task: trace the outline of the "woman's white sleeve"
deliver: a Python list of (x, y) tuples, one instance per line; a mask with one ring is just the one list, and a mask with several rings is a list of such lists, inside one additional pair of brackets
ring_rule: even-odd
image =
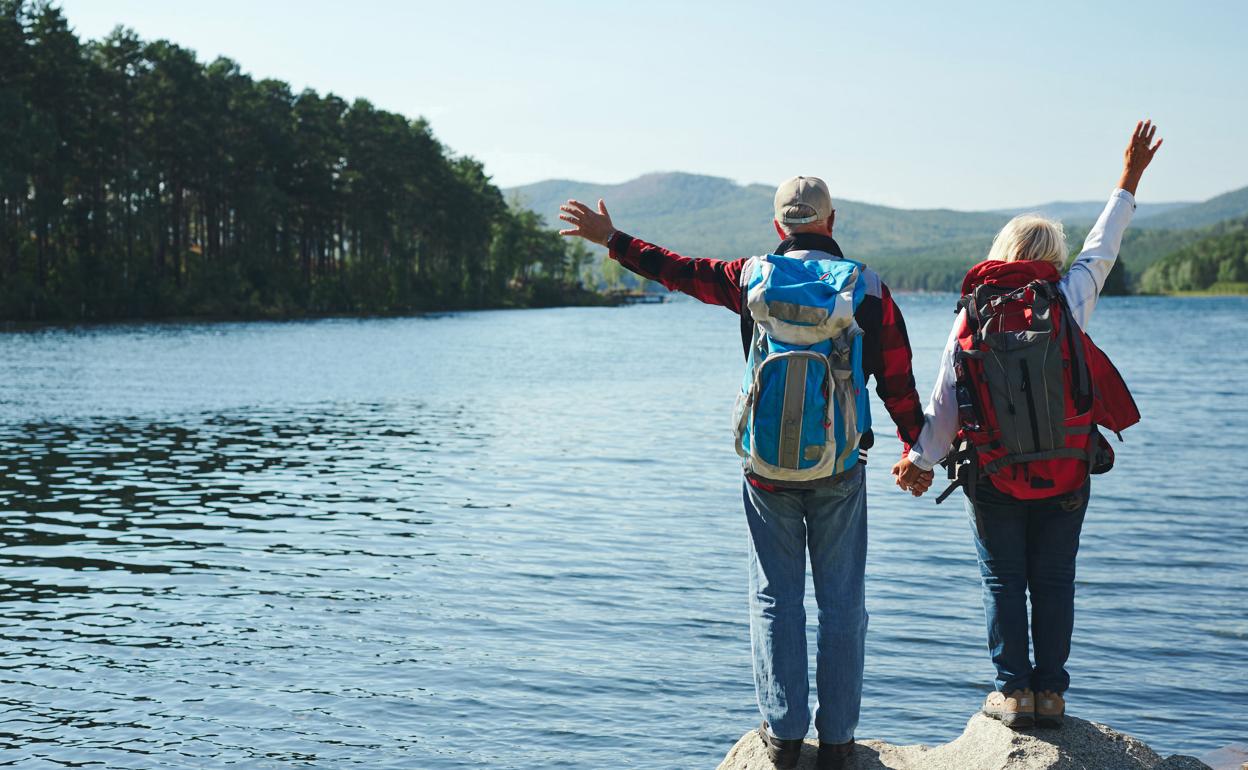
[(1124, 232), (1131, 221), (1135, 208), (1135, 200), (1132, 194), (1122, 189), (1115, 189), (1105, 207), (1087, 236), (1082, 250), (1059, 285), (1067, 300), (1073, 316), (1080, 327), (1086, 329), (1104, 284), (1118, 256)]
[(959, 425), (954, 357), (957, 346), (957, 333), (965, 317), (965, 309), (958, 314), (942, 355), (939, 374), (925, 410), (925, 423), (918, 440), (913, 446), (907, 457), (923, 470), (930, 470), (947, 455), (957, 434)]

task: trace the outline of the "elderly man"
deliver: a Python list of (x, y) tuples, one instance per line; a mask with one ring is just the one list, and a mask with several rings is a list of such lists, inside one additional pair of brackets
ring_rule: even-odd
[[(867, 623), (864, 595), (864, 574), (867, 539), (866, 498), (861, 458), (873, 443), (864, 388), (851, 388), (849, 398), (860, 400), (856, 417), (866, 429), (844, 440), (859, 443), (843, 451), (827, 477), (787, 483), (747, 469), (742, 492), (749, 533), (750, 628), (757, 702), (764, 721), (758, 731), (776, 768), (795, 767), (810, 724), (806, 622), (803, 600), (806, 569), (805, 552), (809, 550), (818, 607), (816, 686), (818, 699), (814, 720), (819, 738), (818, 767), (840, 768), (853, 750), (861, 699), (864, 639)], [(722, 305), (741, 315), (742, 339), (752, 365), (751, 346), (759, 343), (753, 300), (745, 296), (757, 261), (689, 258), (616, 230), (602, 200), (595, 209), (572, 199), (562, 206), (560, 218), (572, 225), (560, 234), (581, 237), (609, 248), (610, 257), (637, 274), (711, 304)], [(864, 267), (849, 272), (855, 291), (851, 327), (855, 337), (855, 383), (873, 375), (877, 391), (895, 423), (906, 452), (917, 438), (925, 420), (911, 370), (911, 352), (902, 314), (877, 274)], [(780, 185), (774, 199), (774, 227), (781, 240), (773, 253), (794, 260), (788, 266), (816, 266), (812, 283), (846, 266), (839, 244), (832, 237), (836, 213), (826, 184), (816, 177), (795, 177)], [(931, 473), (912, 468), (898, 482), (918, 496), (931, 484)], [(782, 257), (764, 258), (782, 267)], [(797, 379), (806, 382), (804, 365)]]

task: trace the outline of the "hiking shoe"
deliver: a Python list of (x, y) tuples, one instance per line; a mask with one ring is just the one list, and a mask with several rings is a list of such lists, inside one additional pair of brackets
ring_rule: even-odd
[(817, 757), (816, 770), (843, 770), (855, 750), (855, 744), (852, 738), (849, 742), (836, 744), (832, 743), (820, 742)]
[(800, 755), (803, 739), (797, 739), (786, 740), (778, 738), (771, 734), (765, 720), (758, 729), (758, 734), (766, 746), (768, 756), (773, 765), (781, 770), (789, 770), (797, 765)]
[(1029, 688), (1005, 693), (998, 691), (988, 694), (981, 711), (987, 716), (1001, 721), (1008, 727), (1014, 729), (1029, 728), (1033, 726), (1035, 721), (1035, 711), (1033, 694)]
[(1057, 728), (1062, 726), (1064, 718), (1065, 703), (1062, 695), (1052, 691), (1041, 691), (1036, 697), (1035, 720), (1038, 727)]

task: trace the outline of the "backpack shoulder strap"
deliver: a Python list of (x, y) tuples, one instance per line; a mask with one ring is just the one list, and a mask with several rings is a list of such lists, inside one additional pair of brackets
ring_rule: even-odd
[(755, 334), (755, 322), (748, 308), (748, 284), (751, 271), (753, 267), (755, 258), (751, 258), (744, 263), (739, 280), (740, 299), (739, 300), (740, 332), (744, 356), (748, 361)]
[(747, 302), (747, 288), (743, 283), (740, 289), (741, 293), (740, 302), (740, 332), (744, 356), (748, 361), (750, 349), (755, 333), (755, 327), (756, 323), (753, 318), (748, 309)]
[(1072, 395), (1079, 411), (1084, 412), (1092, 407), (1092, 388), (1090, 368), (1087, 362), (1082, 329), (1078, 325), (1071, 312), (1067, 298), (1056, 285), (1050, 284), (1062, 311), (1061, 322), (1069, 349), (1071, 360)]

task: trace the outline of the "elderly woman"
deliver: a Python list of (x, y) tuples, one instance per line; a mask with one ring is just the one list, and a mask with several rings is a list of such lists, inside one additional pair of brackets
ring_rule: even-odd
[[(920, 495), (930, 482), (927, 472), (948, 456), (957, 438), (982, 580), (989, 651), (996, 670), (996, 690), (987, 697), (982, 711), (1014, 728), (1062, 725), (1069, 676), (1065, 668), (1072, 638), (1075, 562), (1090, 487), (1089, 473), (1104, 472), (1112, 463), (1112, 454), (1096, 427), (1120, 430), (1139, 418), (1118, 373), (1084, 333), (1135, 207), (1134, 194), (1143, 173), (1161, 144), (1151, 120), (1138, 123), (1127, 148), (1121, 179), (1071, 267), (1060, 275), (1068, 254), (1062, 224), (1034, 215), (1017, 216), (997, 234), (987, 260), (968, 272), (958, 317), (943, 355), (939, 377), (926, 409), (926, 424), (916, 445), (894, 468), (898, 485)], [(1029, 630), (1027, 591), (1032, 605)], [(1029, 634), (1035, 661), (1029, 657)]]

